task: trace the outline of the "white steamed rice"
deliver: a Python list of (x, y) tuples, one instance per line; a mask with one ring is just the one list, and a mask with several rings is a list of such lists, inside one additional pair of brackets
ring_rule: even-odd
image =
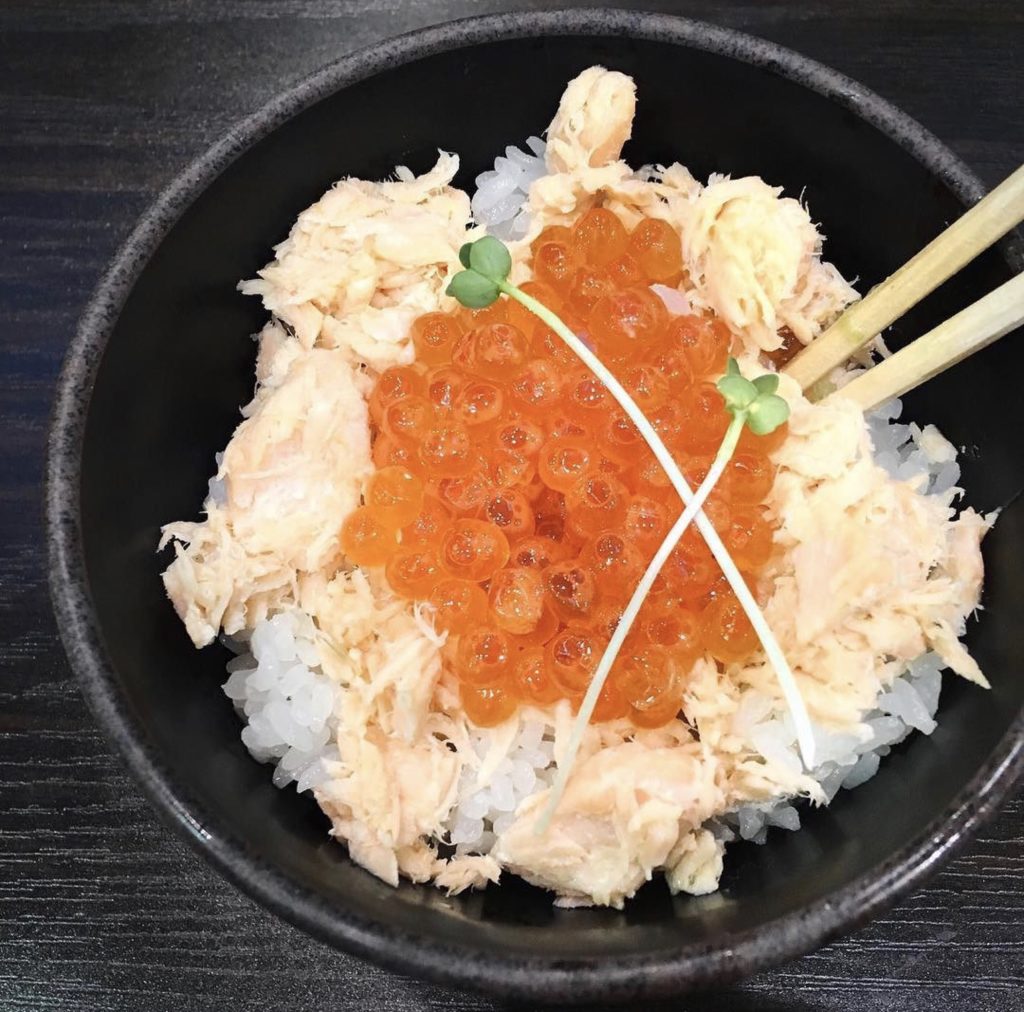
[(247, 641), (224, 640), (231, 649), (243, 651), (226, 665), (230, 675), (223, 687), (245, 724), (240, 737), (252, 756), (260, 762), (276, 762), (273, 778), (274, 786), (283, 787), (294, 781), (299, 792), (312, 789), (325, 779), (324, 760), (337, 759), (335, 740), (341, 690), (322, 672), (313, 620), (296, 610), (280, 613), (257, 624)]
[(505, 156), (495, 159), (495, 168), (479, 175), (476, 179), (476, 189), (471, 202), (474, 219), (488, 228), (491, 233), (506, 241), (521, 238), (528, 232), (529, 215), (525, 206), (530, 184), (545, 174), (544, 156), (545, 144), (539, 137), (529, 137), (526, 142), (527, 152), (513, 146), (507, 147)]
[[(455, 845), (457, 853), (488, 853), (496, 839), (512, 822), (518, 805), (529, 796), (550, 786), (554, 778), (555, 770), (553, 759), (553, 727), (541, 720), (530, 717), (523, 720), (508, 755), (499, 762), (485, 784), (481, 783), (476, 769), (466, 766), (459, 787), (459, 799), (448, 818), (449, 843)], [(478, 758), (484, 760), (491, 742), (491, 733), (483, 728), (473, 733), (472, 746)]]

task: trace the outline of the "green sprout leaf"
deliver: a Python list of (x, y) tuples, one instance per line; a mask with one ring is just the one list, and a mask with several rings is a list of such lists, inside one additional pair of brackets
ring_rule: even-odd
[(489, 306), (499, 297), (500, 288), (510, 272), (512, 264), (510, 253), (503, 243), (490, 236), (485, 236), (475, 242), (466, 243), (459, 249), (459, 261), (466, 269), (454, 275), (446, 289), (448, 294), (470, 309), (480, 309)]
[(464, 306), (471, 309), (482, 309), (492, 304), (499, 296), (499, 289), (496, 283), (474, 270), (464, 270), (455, 274), (447, 286), (446, 293), (456, 299)]
[(505, 281), (511, 270), (512, 263), (511, 256), (506, 246), (499, 240), (491, 236), (484, 236), (470, 246), (468, 257), (470, 268), (494, 282)]
[(789, 415), (789, 406), (783, 398), (775, 394), (760, 394), (747, 410), (747, 423), (752, 432), (756, 435), (767, 435), (788, 420)]
[(775, 373), (766, 373), (754, 379), (753, 383), (760, 394), (769, 395), (775, 394), (779, 385), (779, 376)]
[(756, 387), (748, 380), (738, 374), (730, 372), (717, 381), (717, 388), (725, 400), (727, 410), (734, 415), (738, 413), (746, 411), (759, 395)]
[(734, 418), (743, 420), (756, 435), (767, 435), (789, 418), (789, 408), (785, 400), (776, 394), (779, 384), (779, 376), (774, 373), (766, 373), (751, 381), (742, 376), (736, 359), (729, 357), (726, 372), (718, 381), (716, 385), (724, 399), (726, 409)]

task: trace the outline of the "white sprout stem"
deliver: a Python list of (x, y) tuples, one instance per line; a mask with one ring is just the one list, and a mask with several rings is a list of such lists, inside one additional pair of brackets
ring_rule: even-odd
[[(784, 697), (793, 719), (802, 760), (806, 769), (813, 769), (814, 741), (809, 716), (792, 671), (761, 610), (712, 524), (698, 507), (694, 521), (731, 587), (755, 631), (776, 674)], [(601, 361), (558, 316), (542, 304), (506, 281), (500, 281), (496, 283), (500, 291), (513, 298), (545, 322), (601, 380), (644, 437), (684, 504), (689, 507), (694, 498), (694, 494), (671, 454), (647, 418), (615, 377)]]
[(745, 423), (746, 413), (741, 413), (734, 418), (727, 431), (711, 468), (689, 503), (668, 533), (646, 569), (621, 616), (591, 680), (578, 712), (567, 748), (559, 764), (557, 776), (550, 796), (537, 828), (540, 833), (545, 831), (559, 803), (587, 727), (605, 682), (630, 631), (656, 579), (688, 527), (717, 483), (734, 452)]

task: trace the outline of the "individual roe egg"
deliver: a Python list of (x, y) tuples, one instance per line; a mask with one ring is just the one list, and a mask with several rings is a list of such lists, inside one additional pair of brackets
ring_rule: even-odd
[(531, 505), (522, 492), (513, 488), (503, 488), (488, 496), (482, 504), (481, 518), (494, 525), (511, 541), (533, 534), (535, 525), (535, 517)]
[(651, 281), (664, 284), (672, 285), (678, 282), (682, 269), (682, 251), (680, 235), (663, 219), (645, 218), (630, 233), (628, 247), (631, 254)]
[(441, 566), (449, 575), (478, 582), (488, 580), (507, 563), (510, 552), (507, 537), (494, 525), (481, 520), (469, 519), (457, 519), (442, 535), (439, 551)]
[(494, 486), (500, 488), (518, 488), (527, 486), (531, 484), (536, 474), (536, 465), (532, 458), (518, 452), (502, 450), (496, 450), (490, 460), (490, 474)]
[(758, 636), (735, 596), (729, 591), (715, 597), (702, 612), (702, 637), (706, 648), (717, 661), (727, 664), (745, 660), (759, 644)]
[(438, 366), (428, 372), (425, 381), (426, 385), (425, 396), (439, 414), (443, 415), (453, 411), (457, 397), (469, 381), (469, 375), (451, 364)]
[(630, 597), (645, 568), (645, 559), (637, 547), (621, 534), (614, 530), (605, 530), (593, 537), (584, 547), (580, 554), (580, 560), (592, 573), (599, 593), (605, 598), (619, 600)]
[(584, 318), (588, 317), (597, 303), (605, 296), (610, 294), (616, 289), (606, 271), (594, 266), (583, 266), (576, 270), (569, 285), (567, 299), (570, 308)]
[(368, 404), (370, 417), (373, 422), (380, 426), (386, 408), (397, 401), (422, 393), (424, 388), (423, 378), (414, 368), (407, 366), (397, 366), (386, 369), (379, 377), (369, 397)]
[(510, 565), (542, 571), (555, 562), (563, 561), (569, 557), (569, 549), (563, 543), (541, 535), (537, 534), (516, 541), (511, 550)]
[(725, 371), (731, 339), (727, 328), (717, 320), (693, 315), (673, 317), (666, 331), (666, 340), (669, 345), (682, 350), (695, 377), (717, 378)]
[(624, 517), (630, 492), (624, 483), (612, 475), (595, 471), (583, 475), (565, 494), (570, 528), (580, 537), (589, 537), (601, 530), (618, 527)]
[(585, 621), (597, 600), (597, 588), (593, 573), (590, 569), (576, 560), (568, 560), (554, 563), (544, 570), (542, 576), (549, 606), (563, 622)]
[(630, 362), (623, 371), (620, 380), (624, 388), (643, 413), (662, 407), (669, 398), (670, 394), (669, 381), (663, 373), (647, 362)]
[[(693, 370), (683, 349), (666, 338), (652, 345), (644, 360), (664, 377), (673, 397), (678, 397), (693, 381)], [(671, 335), (671, 323), (666, 333)]]
[(772, 531), (760, 507), (750, 506), (732, 510), (727, 528), (721, 532), (723, 542), (739, 568), (743, 570), (756, 570), (765, 564), (771, 555), (773, 539)]
[(542, 419), (560, 402), (564, 373), (555, 362), (544, 358), (534, 358), (523, 365), (512, 377), (509, 383), (509, 391), (512, 404), (528, 417)]
[(668, 314), (662, 301), (647, 288), (638, 287), (607, 293), (595, 303), (588, 317), (589, 334), (601, 355), (614, 357), (640, 354), (650, 349), (661, 336), (668, 322)]
[(544, 651), (542, 647), (533, 647), (523, 651), (515, 661), (511, 684), (514, 693), (522, 702), (538, 706), (547, 706), (557, 701), (561, 695), (561, 691), (551, 678), (546, 666)]
[(680, 400), (673, 399), (668, 401), (660, 407), (649, 412), (648, 419), (663, 443), (671, 447), (680, 439), (689, 422), (685, 414), (685, 410)]
[(703, 652), (701, 621), (696, 613), (676, 605), (672, 607), (643, 608), (639, 619), (644, 637), (651, 645), (665, 649), (679, 665), (692, 665)]
[(469, 628), (459, 636), (454, 649), (454, 667), (456, 675), (463, 683), (477, 686), (494, 684), (502, 680), (510, 670), (513, 657), (512, 647), (505, 633), (494, 625), (484, 623)]
[(523, 332), (516, 326), (506, 323), (493, 323), (476, 329), (468, 335), (472, 342), (469, 368), (480, 375), (492, 379), (506, 380), (526, 363), (529, 356), (529, 343)]
[(451, 577), (443, 577), (432, 588), (427, 597), (428, 603), (433, 607), (435, 626), (440, 631), (446, 631), (454, 635), (485, 622), (488, 614), (488, 603), (487, 596), (483, 589), (476, 583)]
[(643, 284), (647, 280), (640, 266), (634, 257), (626, 253), (607, 264), (605, 270), (613, 285), (618, 288), (626, 288)]
[(425, 396), (413, 395), (390, 404), (385, 408), (382, 420), (383, 432), (398, 443), (411, 444), (419, 443), (426, 432), (430, 430), (436, 419), (436, 415), (433, 405)]
[(615, 214), (604, 208), (593, 208), (582, 215), (572, 226), (570, 240), (571, 246), (577, 257), (589, 265), (603, 267), (626, 253), (628, 245), (628, 235), (624, 227)]
[(620, 465), (634, 464), (641, 452), (647, 450), (648, 445), (636, 425), (622, 409), (616, 407), (609, 412), (604, 424), (599, 430), (601, 450), (604, 456)]
[(629, 715), (631, 722), (637, 727), (643, 729), (656, 729), (664, 726), (678, 717), (683, 704), (683, 694), (685, 687), (685, 679), (678, 677), (668, 681), (663, 691), (649, 699), (646, 705), (639, 707), (634, 706), (630, 708)]
[(545, 647), (545, 659), (548, 673), (552, 681), (567, 697), (578, 697), (585, 693), (606, 646), (606, 642), (595, 630), (573, 625), (559, 632)]
[(531, 243), (531, 256), (535, 256), (537, 251), (542, 244), (549, 241), (561, 242), (569, 244), (571, 235), (571, 227), (563, 225), (550, 225), (545, 227)]
[(417, 448), (417, 456), (428, 478), (437, 479), (448, 477), (456, 477), (466, 474), (473, 466), (476, 456), (469, 430), (461, 423), (451, 420), (446, 420), (435, 423), (424, 435)]
[(644, 709), (655, 704), (671, 685), (673, 670), (667, 652), (660, 646), (633, 642), (621, 651), (612, 668), (611, 679), (618, 687), (629, 705), (638, 709)]
[(461, 329), (454, 316), (440, 312), (433, 312), (422, 315), (415, 320), (412, 326), (412, 337), (416, 360), (428, 365), (436, 365), (449, 361), (453, 347), (461, 334)]
[(476, 514), (495, 490), (495, 484), (490, 474), (489, 461), (486, 457), (480, 456), (476, 464), (467, 474), (454, 478), (441, 479), (438, 488), (439, 498), (450, 511), (457, 516)]
[(469, 381), (456, 396), (453, 411), (454, 417), (465, 425), (474, 433), (489, 432), (500, 420), (504, 406), (504, 393), (500, 386), (490, 380), (474, 378)]
[(533, 269), (535, 278), (557, 289), (562, 289), (567, 286), (579, 262), (579, 258), (571, 243), (569, 233), (565, 229), (565, 235), (551, 235), (552, 229), (545, 229), (533, 244)]
[(443, 530), (451, 523), (451, 513), (436, 496), (425, 495), (419, 513), (401, 529), (401, 542), (404, 547), (438, 544)]
[(519, 634), (509, 633), (510, 639), (514, 648), (522, 650), (544, 645), (557, 633), (561, 626), (560, 621), (551, 609), (545, 605), (542, 609), (536, 625), (527, 632)]
[(676, 438), (678, 445), (688, 454), (698, 455), (716, 452), (731, 421), (731, 417), (725, 409), (723, 397), (712, 382), (704, 382), (688, 389), (680, 399), (682, 416)]
[(428, 545), (400, 549), (388, 559), (385, 565), (385, 576), (391, 588), (398, 596), (414, 600), (424, 600), (444, 575), (441, 569), (436, 548)]
[(353, 563), (360, 566), (379, 566), (384, 564), (397, 548), (398, 542), (397, 528), (384, 522), (373, 509), (363, 506), (357, 508), (347, 517), (342, 525), (340, 537), (341, 548), (346, 557)]
[(662, 571), (665, 580), (674, 593), (686, 602), (695, 602), (701, 599), (711, 588), (720, 575), (721, 570), (706, 546), (701, 543), (695, 546), (688, 543), (678, 545), (669, 556)]
[(384, 523), (394, 527), (401, 527), (414, 521), (421, 511), (424, 503), (424, 487), (421, 479), (403, 466), (389, 466), (376, 471), (368, 481), (365, 494), (365, 503)]
[(775, 481), (775, 468), (768, 459), (759, 454), (743, 453), (734, 453), (726, 470), (726, 479), (733, 502), (753, 505), (764, 502)]
[(460, 687), (460, 702), (467, 717), (474, 725), (485, 728), (497, 726), (510, 718), (515, 712), (518, 706), (517, 698), (513, 693), (501, 685), (486, 685), (476, 686), (463, 683)]
[(383, 433), (379, 433), (374, 440), (372, 450), (372, 458), (375, 467), (380, 469), (390, 466), (399, 466), (413, 468), (419, 467), (414, 448), (407, 443), (400, 443)]
[(623, 535), (628, 538), (643, 552), (653, 553), (662, 542), (674, 521), (663, 502), (650, 496), (635, 494), (627, 502), (626, 511), (622, 524)]
[(586, 367), (578, 367), (568, 376), (562, 394), (563, 407), (569, 416), (592, 426), (598, 422), (601, 417), (616, 406), (616, 402), (604, 382)]
[(525, 635), (535, 629), (541, 618), (544, 605), (544, 587), (539, 572), (529, 568), (503, 568), (491, 578), (488, 594), (491, 621), (506, 632), (518, 635)]
[(598, 456), (594, 444), (586, 440), (567, 436), (550, 438), (542, 447), (539, 453), (537, 467), (540, 478), (549, 487), (557, 491), (565, 492), (572, 488), (580, 478), (596, 467)]
[(531, 421), (525, 417), (515, 417), (501, 423), (495, 431), (494, 440), (497, 447), (504, 451), (516, 453), (531, 458), (538, 453), (546, 438), (544, 429), (541, 425)]

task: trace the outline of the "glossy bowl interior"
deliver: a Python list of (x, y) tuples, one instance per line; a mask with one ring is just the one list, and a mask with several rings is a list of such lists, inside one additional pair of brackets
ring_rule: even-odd
[[(634, 75), (640, 98), (634, 135), (625, 152), (631, 163), (682, 161), (700, 178), (713, 171), (759, 175), (805, 198), (828, 237), (827, 256), (865, 289), (883, 278), (944, 227), (980, 190), (974, 178), (928, 134), (856, 85), (770, 45), (689, 22), (654, 16), (579, 12), (491, 18), (435, 29), (341, 62), (256, 116), (184, 174), (140, 226), (98, 294), (73, 345), (60, 391), (51, 448), (48, 497), (55, 600), (67, 647), (91, 703), (150, 795), (218, 868), (270, 907), (332, 943), (413, 972), (510, 993), (558, 998), (627, 997), (729, 978), (808, 949), (854, 924), (913, 884), (1000, 799), (1019, 764), (1023, 686), (1014, 662), (1023, 654), (1024, 510), (1015, 498), (1024, 476), (1007, 390), (1021, 363), (1020, 343), (1008, 339), (907, 399), (908, 416), (938, 423), (964, 453), (966, 501), (982, 509), (1008, 506), (985, 546), (989, 573), (985, 610), (968, 640), (995, 687), (990, 693), (947, 680), (937, 732), (915, 736), (885, 761), (877, 778), (822, 811), (806, 812), (800, 833), (775, 833), (766, 846), (732, 845), (719, 894), (701, 898), (671, 897), (661, 882), (648, 885), (622, 912), (553, 910), (549, 896), (510, 878), (499, 888), (451, 899), (432, 889), (404, 884), (394, 891), (348, 861), (312, 800), (271, 786), (269, 769), (252, 761), (239, 741), (239, 723), (220, 688), (226, 654), (220, 646), (196, 653), (164, 596), (154, 549), (161, 523), (195, 516), (217, 451), (225, 445), (253, 388), (254, 333), (266, 317), (257, 300), (238, 295), (234, 286), (262, 266), (297, 214), (341, 175), (381, 178), (400, 163), (424, 171), (440, 148), (460, 153), (464, 187), (506, 146), (544, 129), (567, 79), (595, 61)], [(898, 327), (896, 341), (944, 318), (1008, 277), (1007, 251), (989, 251)]]

